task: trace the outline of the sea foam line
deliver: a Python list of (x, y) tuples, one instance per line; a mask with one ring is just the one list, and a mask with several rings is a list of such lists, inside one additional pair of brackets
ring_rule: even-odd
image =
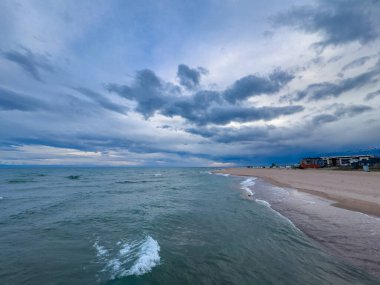
[(215, 173), (213, 174), (226, 177), (230, 176), (230, 174), (220, 173)]
[(156, 266), (160, 264), (160, 247), (157, 241), (150, 236), (146, 236), (142, 241), (134, 242), (123, 242), (121, 241), (116, 244), (118, 250), (112, 254), (110, 251), (96, 241), (93, 246), (95, 248), (97, 257), (100, 262), (105, 264), (102, 272), (108, 272), (111, 276), (112, 279), (134, 275), (142, 275), (148, 273)]
[(254, 194), (250, 188), (251, 187), (252, 187), (257, 183), (255, 182), (256, 178), (254, 177), (250, 177), (252, 178), (249, 178), (245, 180), (240, 183), (241, 187), (241, 189), (246, 191), (248, 194), (248, 196), (253, 196)]
[(257, 203), (265, 206), (271, 208), (271, 204), (268, 202), (264, 200), (260, 199), (255, 199), (255, 203), (256, 201)]

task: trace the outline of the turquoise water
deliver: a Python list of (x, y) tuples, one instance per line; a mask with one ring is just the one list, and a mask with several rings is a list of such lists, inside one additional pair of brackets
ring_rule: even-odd
[(264, 205), (243, 197), (240, 183), (245, 179), (208, 174), (208, 169), (196, 168), (181, 169), (117, 168), (68, 168), (0, 169), (0, 284), (240, 284), (380, 284), (378, 280), (330, 255), (293, 226), (291, 222)]

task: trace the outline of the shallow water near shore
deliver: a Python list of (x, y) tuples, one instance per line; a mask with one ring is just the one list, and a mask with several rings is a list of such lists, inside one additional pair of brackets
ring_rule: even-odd
[(380, 276), (380, 218), (334, 206), (334, 201), (329, 200), (292, 189), (274, 186), (267, 182), (261, 179), (257, 179), (254, 189), (256, 200), (264, 199), (274, 209), (290, 219), (306, 234), (315, 240), (329, 251), (342, 258), (368, 271), (377, 276)]
[[(380, 284), (378, 279), (332, 255), (310, 239), (287, 219), (271, 209), (264, 198), (255, 197), (256, 180), (210, 174), (208, 169), (198, 168), (134, 168), (68, 168), (56, 169), (0, 169), (0, 251), (0, 283), (5, 284), (351, 284)], [(279, 200), (286, 192), (277, 191)], [(254, 192), (247, 197), (248, 189)]]

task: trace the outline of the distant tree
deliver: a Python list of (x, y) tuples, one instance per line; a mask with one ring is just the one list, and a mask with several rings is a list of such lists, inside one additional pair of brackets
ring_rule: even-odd
[(272, 163), (270, 167), (271, 168), (276, 168), (278, 166), (274, 163)]

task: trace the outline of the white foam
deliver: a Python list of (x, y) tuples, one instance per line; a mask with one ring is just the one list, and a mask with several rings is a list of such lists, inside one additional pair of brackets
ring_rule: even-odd
[(264, 200), (259, 199), (255, 199), (255, 203), (256, 202), (260, 204), (270, 208), (271, 206), (272, 205), (268, 202)]
[(256, 181), (255, 183), (256, 178), (254, 177), (250, 177), (252, 178), (249, 178), (241, 182), (240, 184), (247, 187), (255, 185)]
[(213, 174), (226, 177), (230, 176), (230, 174), (220, 173), (215, 173)]
[(249, 196), (253, 196), (254, 194), (248, 187), (244, 187), (246, 188), (242, 188), (248, 193)]
[(256, 182), (255, 183), (256, 178), (254, 177), (250, 177), (252, 178), (249, 178), (245, 180), (240, 183), (242, 185), (241, 189), (246, 191), (248, 194), (248, 196), (253, 196), (254, 194), (250, 188), (254, 186)]
[(95, 241), (94, 245), (93, 245), (97, 252), (97, 256), (99, 257), (103, 257), (108, 255), (108, 250), (104, 247), (100, 245), (99, 245), (98, 241)]
[(122, 263), (118, 258), (114, 258), (114, 259), (109, 260), (106, 265), (106, 267), (102, 270), (105, 271), (108, 269), (111, 273), (111, 274), (112, 279), (115, 279), (118, 275), (119, 277), (119, 273), (122, 267)]
[(152, 238), (153, 237), (148, 236), (145, 241), (140, 248), (139, 257), (132, 267), (127, 271), (128, 275), (142, 275), (146, 273), (151, 271), (151, 269), (160, 263), (160, 257), (159, 255), (160, 247), (157, 241)]
[(154, 176), (161, 176), (163, 174), (159, 173), (155, 173)]
[(0, 196), (0, 200), (4, 199), (2, 198), (4, 197)]
[(128, 254), (131, 250), (131, 248), (129, 244), (127, 243), (123, 244), (120, 242), (119, 241), (119, 245), (122, 244), (120, 251), (119, 249), (119, 254), (123, 256)]
[(100, 245), (97, 240), (93, 245), (97, 252), (97, 256), (101, 262), (106, 264), (101, 272), (109, 272), (112, 279), (119, 277), (134, 275), (142, 275), (151, 271), (156, 266), (160, 264), (160, 257), (159, 255), (160, 247), (157, 241), (150, 236), (146, 236), (142, 241), (129, 243), (120, 241), (116, 243), (118, 250), (111, 256), (110, 252), (103, 246)]

